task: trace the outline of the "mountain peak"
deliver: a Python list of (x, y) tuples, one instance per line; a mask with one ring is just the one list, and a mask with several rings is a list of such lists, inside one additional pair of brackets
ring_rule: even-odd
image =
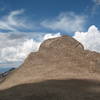
[(57, 49), (55, 50), (62, 49), (67, 49), (72, 48), (70, 49), (74, 48), (73, 49), (77, 48), (83, 50), (84, 50), (84, 48), (82, 44), (73, 38), (65, 35), (60, 37), (49, 39), (43, 42), (40, 47), (39, 51), (43, 50), (47, 50), (45, 49), (50, 50), (48, 49), (52, 50), (50, 49)]

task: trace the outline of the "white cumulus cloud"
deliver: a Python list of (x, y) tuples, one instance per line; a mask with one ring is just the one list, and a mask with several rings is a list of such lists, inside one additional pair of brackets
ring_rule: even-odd
[(63, 13), (61, 14), (56, 18), (50, 20), (50, 19), (45, 20), (41, 22), (41, 25), (46, 28), (52, 29), (53, 30), (57, 30), (67, 32), (71, 32), (80, 31), (84, 29), (84, 25), (86, 20), (86, 16), (78, 15), (72, 12), (68, 13)]
[(100, 32), (96, 26), (95, 25), (91, 25), (93, 26), (90, 26), (87, 32), (76, 32), (74, 36), (73, 37), (83, 44), (85, 49), (87, 49), (93, 51), (100, 52)]
[(52, 38), (60, 37), (61, 35), (61, 33), (54, 34), (48, 33), (49, 34), (45, 34), (43, 38), (43, 40), (49, 39)]
[(43, 34), (45, 35), (41, 36), (40, 35), (41, 39), (37, 40), (36, 41), (33, 36), (33, 39), (31, 36), (31, 38), (27, 36), (22, 36), (18, 35), (20, 36), (13, 34), (8, 34), (0, 33), (0, 63), (13, 62), (24, 61), (24, 60), (28, 55), (30, 52), (34, 52), (38, 50), (40, 45), (43, 41), (47, 39), (61, 36), (61, 34), (59, 33), (55, 34), (51, 33)]

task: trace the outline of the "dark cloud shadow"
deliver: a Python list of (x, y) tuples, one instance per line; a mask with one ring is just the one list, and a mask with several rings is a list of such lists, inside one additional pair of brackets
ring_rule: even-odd
[(49, 80), (38, 83), (28, 84), (19, 85), (2, 91), (0, 91), (0, 100), (100, 100), (100, 83), (99, 81), (87, 80), (71, 79), (67, 80)]

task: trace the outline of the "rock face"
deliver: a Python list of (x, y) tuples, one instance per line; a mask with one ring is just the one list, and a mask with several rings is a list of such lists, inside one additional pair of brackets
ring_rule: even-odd
[(87, 51), (89, 50), (84, 50), (84, 48), (81, 43), (80, 43), (74, 39), (68, 36), (64, 36), (56, 38), (50, 39), (49, 39), (43, 42), (40, 47), (38, 52), (32, 53), (29, 55), (21, 66), (21, 67), (15, 70), (9, 75), (8, 76), (5, 81), (0, 84), (0, 91), (1, 89), (0, 96), (0, 100), (29, 100), (78, 100), (100, 100), (100, 76), (99, 78), (100, 72), (100, 54), (95, 52)]

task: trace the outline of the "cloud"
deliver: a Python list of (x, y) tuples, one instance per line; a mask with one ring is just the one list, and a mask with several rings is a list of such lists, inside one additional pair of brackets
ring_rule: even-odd
[[(30, 20), (26, 20), (26, 18), (27, 17), (23, 16), (24, 10), (22, 9), (20, 10), (11, 11), (8, 15), (7, 15), (0, 18), (0, 32), (1, 30), (0, 37), (0, 66), (6, 67), (7, 66), (9, 67), (10, 65), (14, 67), (19, 66), (24, 60), (28, 55), (30, 52), (34, 52), (37, 51), (41, 43), (45, 40), (49, 38), (51, 38), (61, 36), (60, 33), (55, 34), (53, 33), (49, 33), (33, 32), (29, 32), (25, 29), (30, 29), (30, 30), (34, 28), (36, 28), (37, 24), (35, 27), (32, 23), (32, 21), (30, 24)], [(20, 31), (21, 30), (23, 31)]]
[(85, 49), (87, 49), (93, 51), (100, 52), (100, 32), (96, 26), (92, 25), (93, 26), (90, 26), (87, 32), (76, 32), (74, 36), (73, 37), (83, 44)]
[(86, 21), (86, 17), (81, 15), (78, 15), (72, 12), (68, 13), (63, 13), (61, 14), (56, 18), (50, 20), (50, 19), (45, 20), (41, 22), (41, 25), (46, 28), (59, 31), (68, 32), (74, 32), (78, 30), (79, 31), (83, 30), (84, 29), (84, 25)]
[(61, 36), (61, 33), (54, 34), (48, 33), (49, 34), (45, 34), (43, 38), (43, 40), (50, 39), (51, 38), (55, 38)]
[(92, 16), (96, 14), (97, 14), (99, 9), (98, 9), (100, 6), (100, 0), (92, 0), (93, 2), (94, 3), (92, 8), (91, 9), (91, 14)]
[(9, 24), (12, 25), (17, 26), (19, 24), (19, 25), (21, 24), (16, 21), (18, 20), (15, 19), (17, 15), (19, 15), (23, 13), (25, 11), (23, 10), (18, 10), (10, 12), (9, 16), (7, 18)]
[[(20, 62), (24, 61), (24, 60), (28, 55), (30, 52), (34, 52), (37, 51), (41, 43), (45, 40), (49, 38), (52, 38), (61, 36), (61, 34), (59, 33), (55, 34), (51, 33), (48, 33), (44, 35), (39, 34), (41, 35), (39, 40), (35, 40), (35, 38), (33, 37), (28, 37), (28, 35), (26, 35), (22, 34), (24, 35), (20, 37), (20, 34), (16, 36), (15, 34), (8, 34), (0, 33), (0, 63), (16, 62)], [(18, 38), (19, 37), (21, 38)]]
[(100, 0), (93, 0), (93, 1), (95, 4), (100, 6)]
[(22, 9), (20, 10), (12, 11), (8, 14), (10, 15), (5, 16), (4, 15), (2, 19), (0, 19), (0, 29), (3, 30), (14, 31), (18, 31), (18, 29), (28, 28), (28, 24), (27, 26), (23, 17), (23, 19), (20, 17), (18, 16), (20, 15), (25, 11)]
[[(20, 41), (19, 44), (16, 46), (12, 45), (14, 46), (6, 47), (1, 49), (1, 59), (2, 57), (1, 61), (8, 61), (6, 62), (13, 61), (11, 62), (15, 61), (19, 61), (17, 60), (22, 61), (31, 51), (32, 53), (32, 49), (37, 49), (36, 48), (36, 47), (38, 44), (38, 43), (34, 41), (31, 39), (30, 40), (26, 40), (21, 43)], [(34, 44), (34, 48), (33, 47)]]

